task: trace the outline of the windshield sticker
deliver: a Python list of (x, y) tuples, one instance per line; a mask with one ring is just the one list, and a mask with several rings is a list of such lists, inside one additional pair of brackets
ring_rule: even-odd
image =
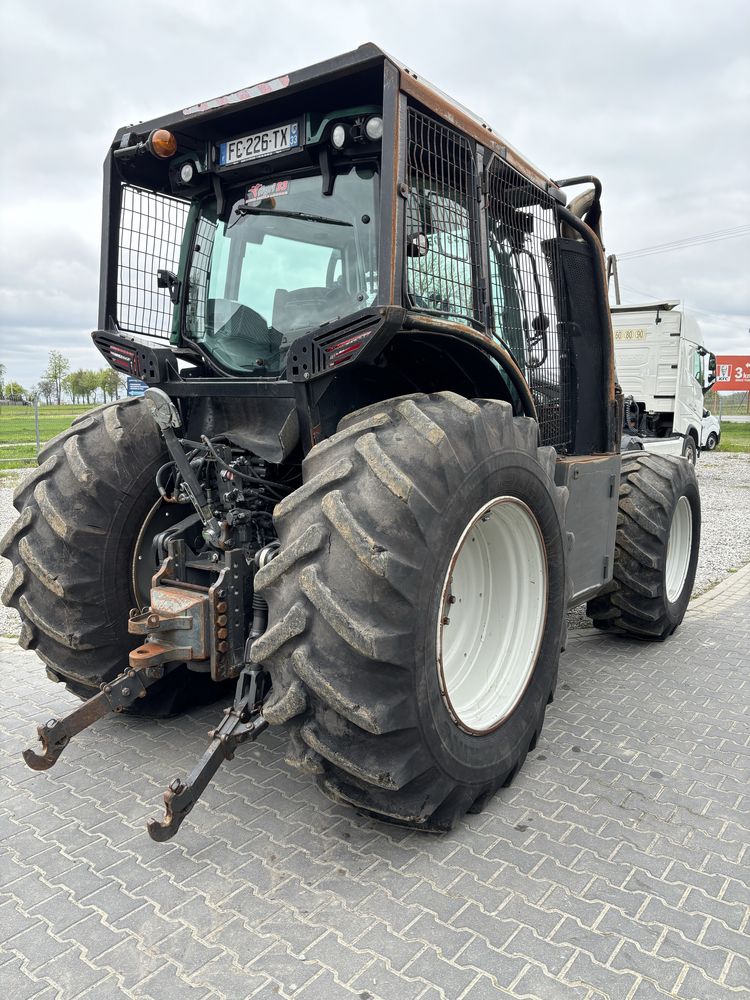
[(289, 193), (290, 185), (290, 180), (283, 180), (265, 184), (257, 183), (248, 188), (245, 199), (246, 204), (255, 204), (269, 198), (273, 198), (285, 195)]
[(253, 99), (257, 97), (284, 89), (289, 85), (290, 79), (288, 75), (254, 85), (248, 88), (197, 104), (182, 110), (182, 114), (186, 116), (204, 112)]

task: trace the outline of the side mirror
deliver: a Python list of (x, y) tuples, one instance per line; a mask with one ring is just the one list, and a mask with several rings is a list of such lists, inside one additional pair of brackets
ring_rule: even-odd
[(168, 289), (171, 301), (175, 304), (179, 303), (180, 295), (181, 283), (174, 273), (165, 269), (159, 269), (157, 272), (157, 287), (163, 289)]
[(410, 257), (425, 257), (429, 252), (430, 248), (430, 244), (426, 235), (422, 232), (408, 235), (406, 243), (406, 254)]
[(704, 394), (712, 387), (716, 380), (717, 374), (716, 368), (717, 370), (716, 356), (711, 352), (706, 351), (705, 354), (708, 360), (708, 364), (703, 368), (705, 373), (703, 390)]

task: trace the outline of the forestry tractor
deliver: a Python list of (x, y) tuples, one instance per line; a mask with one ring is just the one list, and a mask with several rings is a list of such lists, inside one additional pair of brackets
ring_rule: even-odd
[(165, 715), (227, 695), (207, 750), (190, 775), (168, 786), (165, 818), (148, 823), (154, 840), (171, 838), (223, 760), (270, 725), (288, 730), (288, 763), (310, 774), (324, 794), (371, 817), (428, 831), (444, 831), (510, 783), (537, 742), (555, 689), (568, 609), (586, 602), (595, 626), (650, 640), (665, 640), (681, 622), (692, 589), (699, 547), (700, 505), (694, 470), (685, 459), (641, 452), (621, 456), (622, 398), (616, 380), (601, 231), (601, 184), (590, 175), (552, 181), (486, 124), (371, 43), (345, 55), (117, 132), (105, 161), (100, 303), (95, 345), (114, 370), (145, 383), (144, 395), (98, 407), (48, 444), (14, 498), (19, 515), (1, 547), (14, 566), (3, 600), (21, 613), (20, 646), (37, 651), (49, 675), (83, 699), (80, 707), (39, 727), (40, 747), (23, 754), (32, 769), (50, 768), (72, 737), (109, 711)]

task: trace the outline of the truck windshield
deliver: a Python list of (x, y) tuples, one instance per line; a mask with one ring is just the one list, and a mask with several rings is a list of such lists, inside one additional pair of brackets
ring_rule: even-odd
[(336, 175), (332, 195), (323, 195), (321, 175), (280, 179), (236, 190), (218, 218), (215, 199), (202, 202), (192, 236), (185, 332), (224, 368), (238, 374), (277, 377), (284, 369), (290, 343), (323, 324), (359, 311), (375, 302), (377, 289), (376, 173), (373, 167), (359, 165)]

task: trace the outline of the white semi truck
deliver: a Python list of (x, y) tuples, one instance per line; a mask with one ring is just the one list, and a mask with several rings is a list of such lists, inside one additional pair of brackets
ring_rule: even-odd
[(677, 308), (680, 301), (668, 300), (634, 305), (617, 305), (611, 307), (614, 336), (616, 372), (625, 400), (623, 451), (644, 449), (665, 454), (683, 455), (695, 464), (702, 443), (703, 395), (715, 381), (716, 357), (703, 346), (702, 334), (695, 318)]

